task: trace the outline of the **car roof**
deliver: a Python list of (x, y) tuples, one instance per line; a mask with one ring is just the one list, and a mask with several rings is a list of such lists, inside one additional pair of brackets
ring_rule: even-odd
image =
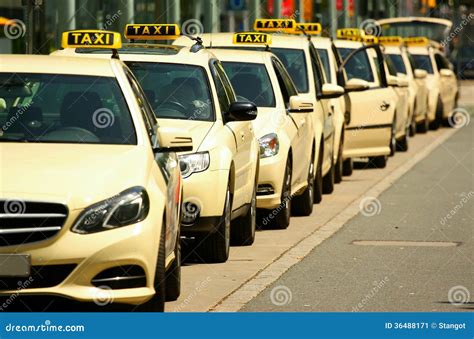
[(407, 51), (408, 49), (409, 53), (414, 54), (428, 55), (430, 54), (429, 49), (431, 49), (426, 46), (407, 46)]
[(430, 23), (439, 24), (447, 26), (450, 30), (453, 24), (450, 20), (440, 18), (424, 17), (416, 17), (410, 16), (412, 17), (398, 17), (381, 19), (377, 20), (378, 25), (383, 25), (397, 23), (404, 23), (417, 22), (424, 23), (422, 22)]
[(311, 36), (311, 41), (312, 41), (315, 48), (322, 48), (326, 49), (331, 48), (332, 44), (332, 42), (331, 38), (325, 37), (315, 36)]
[(334, 40), (334, 43), (337, 48), (359, 48), (363, 46), (363, 43), (358, 41), (347, 40), (341, 39), (336, 39), (338, 40)]
[(83, 58), (57, 56), (39, 55), (0, 55), (0, 72), (31, 73), (54, 74), (68, 74), (81, 75), (104, 76), (115, 77), (112, 66), (113, 63), (118, 61), (110, 58), (106, 59)]
[(238, 50), (230, 49), (225, 49), (211, 49), (212, 53), (220, 60), (241, 62), (242, 61), (248, 63), (260, 63), (260, 64), (264, 63), (272, 57), (274, 57), (273, 53), (265, 51), (259, 51), (239, 49)]

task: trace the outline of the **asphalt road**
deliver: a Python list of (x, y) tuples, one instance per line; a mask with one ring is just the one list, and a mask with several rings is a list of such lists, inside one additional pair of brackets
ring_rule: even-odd
[(285, 274), (244, 307), (241, 311), (320, 311), (324, 312), (379, 311), (457, 311), (474, 310), (474, 124), (469, 124), (449, 139), (397, 181), (344, 226), (340, 231), (316, 248), (299, 263), (290, 268)]

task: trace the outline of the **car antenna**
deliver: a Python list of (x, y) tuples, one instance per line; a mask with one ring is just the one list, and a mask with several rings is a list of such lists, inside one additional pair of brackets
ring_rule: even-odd
[(202, 49), (204, 49), (203, 42), (202, 38), (201, 38), (198, 36), (195, 37), (191, 35), (185, 34), (181, 34), (189, 39), (196, 42), (195, 44), (191, 46), (190, 51), (194, 53), (195, 53), (201, 50)]

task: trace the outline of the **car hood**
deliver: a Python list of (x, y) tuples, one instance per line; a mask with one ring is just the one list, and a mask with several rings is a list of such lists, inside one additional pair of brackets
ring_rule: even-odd
[(193, 152), (197, 151), (208, 134), (215, 122), (205, 121), (190, 120), (174, 119), (158, 119), (159, 126), (162, 127), (171, 128), (182, 131), (192, 138), (193, 144)]
[(70, 210), (84, 208), (94, 203), (111, 197), (130, 187), (145, 185), (149, 174), (150, 162), (154, 157), (146, 151), (145, 146), (127, 145), (55, 144), (15, 143), (0, 143), (0, 199), (47, 201), (67, 204)]

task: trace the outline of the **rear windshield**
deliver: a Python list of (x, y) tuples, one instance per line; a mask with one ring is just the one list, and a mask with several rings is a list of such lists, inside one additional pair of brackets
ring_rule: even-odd
[(252, 102), (259, 107), (276, 107), (274, 94), (270, 78), (264, 64), (232, 62), (222, 62), (226, 73), (232, 85), (237, 96)]
[(306, 93), (309, 91), (306, 60), (305, 57), (304, 50), (297, 49), (277, 48), (272, 48), (271, 50), (281, 61), (287, 70), (293, 81), (299, 93)]
[(433, 74), (433, 68), (431, 60), (429, 55), (422, 55), (412, 54), (413, 59), (415, 64), (416, 69), (421, 69), (427, 71), (428, 74)]
[(7, 73), (0, 73), (0, 142), (15, 141), (32, 142), (67, 143), (113, 144), (136, 144), (136, 134), (130, 113), (122, 92), (115, 78), (107, 77), (49, 74)]
[(204, 69), (200, 66), (177, 64), (149, 62), (126, 62), (140, 83), (154, 111), (157, 118), (176, 119), (207, 121), (214, 121), (214, 116), (209, 85)]
[(392, 63), (398, 73), (407, 74), (407, 70), (402, 56), (398, 54), (388, 54), (388, 56)]

